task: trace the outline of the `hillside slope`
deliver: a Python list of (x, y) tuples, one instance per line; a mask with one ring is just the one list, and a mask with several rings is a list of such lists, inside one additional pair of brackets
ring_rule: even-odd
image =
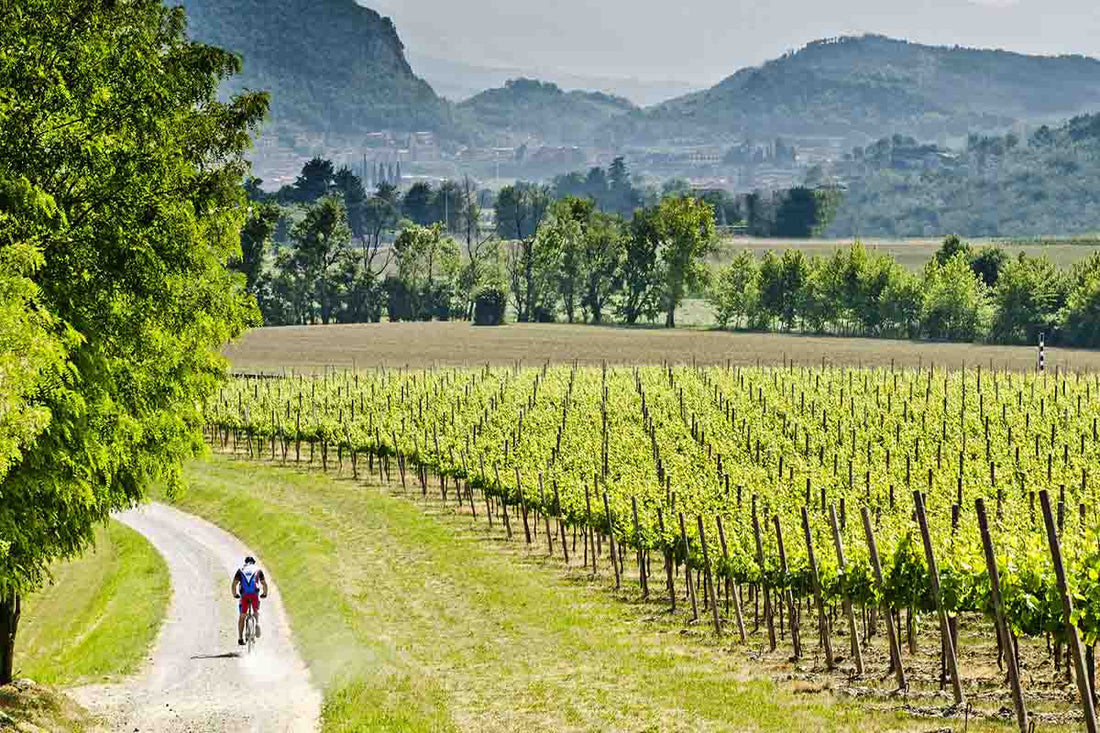
[(610, 131), (622, 140), (644, 140), (780, 134), (872, 137), (901, 132), (931, 137), (1002, 128), (1017, 120), (1064, 118), (1100, 104), (1100, 61), (1082, 56), (1039, 57), (994, 50), (929, 46), (873, 35), (816, 41), (759, 67), (743, 69), (709, 89), (680, 97), (612, 122)]
[(973, 136), (964, 151), (947, 151), (900, 136), (884, 139), (855, 153), (834, 167), (834, 173), (848, 187), (829, 231), (829, 236), (936, 236), (954, 232), (968, 236), (1028, 236), (1100, 233), (1100, 115), (1083, 115), (1054, 128), (1041, 127), (1024, 141), (1011, 134), (991, 137)]
[(277, 4), (259, 0), (180, 0), (188, 13), (189, 33), (194, 39), (231, 50), (243, 58), (243, 73), (229, 81), (228, 92), (244, 88), (268, 90), (273, 94), (270, 125), (280, 136), (280, 144), (286, 145), (295, 133), (353, 138), (374, 130), (431, 131), (448, 136), (456, 134), (452, 107), (412, 72), (393, 21), (351, 0), (283, 0)]
[(506, 142), (532, 136), (549, 143), (580, 145), (591, 144), (598, 128), (611, 119), (637, 109), (629, 100), (599, 92), (575, 91), (564, 92), (556, 84), (521, 78), (508, 81), (503, 87), (484, 91), (459, 105), (461, 111), (471, 116), (475, 124)]

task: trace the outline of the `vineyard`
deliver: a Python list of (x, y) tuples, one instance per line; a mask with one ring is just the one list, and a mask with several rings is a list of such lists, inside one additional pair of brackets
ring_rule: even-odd
[(970, 714), (974, 701), (993, 702), (986, 715), (1014, 718), (1025, 732), (1035, 722), (1068, 723), (1095, 731), (1093, 649), (1100, 636), (1100, 520), (1091, 468), (1100, 456), (1098, 374), (963, 370), (807, 367), (789, 363), (773, 368), (675, 366), (409, 369), (270, 378), (235, 378), (205, 410), (210, 443), (258, 458), (377, 476), (412, 494), (432, 495), (538, 549), (614, 579), (722, 634), (813, 665), (854, 688), (900, 689), (919, 699), (945, 697), (936, 714)]

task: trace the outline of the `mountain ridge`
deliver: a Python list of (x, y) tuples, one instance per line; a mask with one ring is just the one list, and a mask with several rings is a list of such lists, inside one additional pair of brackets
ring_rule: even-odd
[(429, 131), (450, 139), (462, 139), (470, 134), (455, 117), (454, 108), (411, 70), (394, 21), (351, 0), (284, 0), (276, 5), (259, 0), (173, 0), (181, 3), (188, 14), (188, 35), (195, 40), (230, 50), (242, 57), (243, 71), (226, 82), (222, 92), (231, 93), (247, 88), (272, 92), (271, 112), (261, 137), (261, 145), (285, 150), (298, 148), (303, 156), (319, 147), (334, 147), (363, 139), (364, 134), (381, 130), (406, 132)]
[(921, 44), (874, 34), (817, 40), (760, 65), (741, 69), (710, 88), (678, 97), (614, 122), (610, 134), (617, 139), (635, 141), (712, 136), (727, 137), (769, 134), (831, 134), (871, 138), (898, 131), (931, 136), (1001, 128), (1017, 121), (1077, 115), (1100, 102), (1100, 61), (1083, 55), (1037, 56), (1002, 50)]

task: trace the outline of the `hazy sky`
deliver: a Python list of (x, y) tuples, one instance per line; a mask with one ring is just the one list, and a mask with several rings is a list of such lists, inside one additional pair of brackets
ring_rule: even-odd
[(407, 47), (415, 47), (419, 53), (477, 64), (549, 69), (578, 74), (681, 80), (698, 84), (713, 83), (741, 67), (756, 64), (821, 37), (872, 32), (928, 43), (1001, 48), (1030, 53), (1077, 53), (1100, 57), (1100, 2), (1094, 0), (731, 0), (426, 0), (358, 0), (393, 19)]

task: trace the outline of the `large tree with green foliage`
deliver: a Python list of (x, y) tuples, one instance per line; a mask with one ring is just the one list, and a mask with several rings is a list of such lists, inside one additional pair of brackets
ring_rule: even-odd
[(438, 223), (428, 227), (410, 225), (399, 234), (394, 245), (402, 302), (397, 310), (408, 320), (430, 320), (433, 316), (445, 320), (450, 318), (457, 279), (461, 268), (461, 253), (458, 245), (453, 238), (444, 236), (442, 225)]
[(322, 323), (328, 324), (334, 321), (338, 308), (339, 289), (338, 284), (343, 265), (354, 256), (351, 247), (352, 233), (347, 223), (346, 212), (342, 200), (336, 196), (325, 196), (308, 209), (305, 218), (292, 229), (293, 248), (289, 262), (282, 263), (285, 267), (300, 273), (306, 283), (304, 293), (310, 305), (316, 302)]
[(263, 272), (264, 257), (281, 215), (278, 205), (266, 203), (258, 203), (252, 205), (241, 233), (241, 257), (233, 259), (231, 266), (245, 275), (246, 287), (249, 292), (255, 293)]
[(581, 260), (582, 284), (581, 305), (594, 323), (602, 323), (609, 303), (615, 292), (621, 287), (623, 275), (622, 266), (625, 248), (624, 222), (617, 216), (594, 212), (585, 228), (580, 256)]
[(971, 270), (966, 252), (959, 251), (943, 264), (934, 259), (926, 266), (924, 276), (924, 298), (922, 316), (922, 328), (927, 336), (938, 339), (971, 341), (985, 334), (992, 316), (992, 311), (988, 291), (980, 276)]
[(710, 275), (703, 260), (715, 249), (715, 235), (714, 212), (708, 203), (692, 197), (674, 197), (663, 200), (656, 208), (656, 224), (662, 246), (660, 252), (665, 277), (663, 300), (663, 309), (666, 314), (665, 326), (671, 328), (675, 326), (675, 312), (688, 292), (705, 286)]
[(622, 289), (617, 300), (616, 309), (619, 316), (626, 325), (634, 325), (640, 320), (653, 320), (660, 309), (662, 283), (664, 278), (660, 252), (662, 241), (661, 230), (656, 207), (638, 210), (631, 219), (625, 245), (622, 269)]
[[(0, 359), (11, 358), (11, 345), (29, 337), (47, 351), (39, 372), (0, 387), (3, 401), (14, 400), (22, 430), (8, 448), (0, 492), (0, 684), (9, 681), (20, 596), (41, 584), (52, 561), (77, 555), (92, 541), (94, 527), (113, 511), (137, 504), (153, 482), (175, 489), (181, 482), (181, 460), (201, 450), (201, 403), (212, 396), (227, 367), (218, 348), (256, 319), (255, 304), (226, 262), (240, 255), (239, 233), (245, 218), (242, 153), (268, 105), (264, 94), (247, 94), (219, 102), (217, 88), (241, 64), (234, 55), (187, 40), (183, 9), (168, 9), (158, 0), (25, 0), (0, 6), (0, 262), (22, 262), (21, 268), (4, 272), (0, 308), (16, 327), (0, 343)], [(45, 374), (44, 382), (28, 391), (27, 384)], [(35, 305), (20, 317), (23, 302)]]
[(992, 291), (995, 308), (995, 316), (990, 334), (993, 340), (1004, 343), (1036, 343), (1040, 332), (1051, 332), (1057, 320), (1057, 315), (1066, 302), (1066, 279), (1046, 256), (1031, 258), (1022, 253), (1018, 258), (1010, 260), (1000, 269), (996, 284)]
[(708, 291), (707, 299), (713, 310), (719, 326), (725, 328), (730, 325), (737, 326), (750, 319), (756, 310), (759, 302), (758, 283), (758, 267), (755, 257), (751, 251), (743, 250), (726, 266), (719, 271)]

